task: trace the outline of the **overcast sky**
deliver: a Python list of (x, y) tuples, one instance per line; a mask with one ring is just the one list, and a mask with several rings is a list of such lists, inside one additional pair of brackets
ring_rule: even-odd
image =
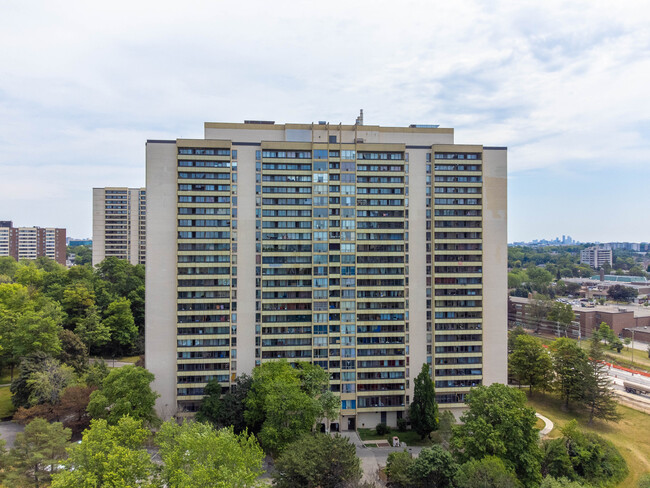
[(565, 233), (581, 241), (649, 241), (650, 67), (650, 6), (647, 1), (377, 1), (142, 1), (0, 1), (0, 220), (14, 220), (14, 225), (67, 227), (69, 237), (90, 237), (92, 226), (92, 186), (144, 186), (144, 146), (146, 139), (202, 137), (204, 121), (240, 122), (246, 119), (271, 119), (279, 123), (319, 121), (353, 123), (361, 107), (367, 124), (394, 125), (428, 123), (455, 128), (456, 142), (509, 147), (509, 241), (551, 238)]

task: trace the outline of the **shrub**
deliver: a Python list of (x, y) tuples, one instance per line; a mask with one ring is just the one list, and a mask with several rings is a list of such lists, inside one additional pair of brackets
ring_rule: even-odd
[(399, 418), (398, 420), (397, 418), (397, 426), (399, 431), (401, 432), (405, 432), (407, 429), (407, 420), (403, 418)]
[(384, 423), (378, 423), (375, 429), (378, 436), (379, 435), (384, 435), (390, 433), (390, 428)]

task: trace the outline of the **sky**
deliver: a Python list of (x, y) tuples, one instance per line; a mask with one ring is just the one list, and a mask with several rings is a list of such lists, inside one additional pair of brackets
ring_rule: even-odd
[(92, 187), (144, 185), (145, 140), (150, 139), (203, 138), (203, 122), (241, 122), (246, 118), (296, 124), (320, 121), (353, 123), (362, 107), (366, 124), (396, 126), (418, 123), (454, 127), (456, 142), (508, 147), (509, 242), (569, 235), (580, 241), (650, 241), (648, 218), (650, 164), (650, 5), (645, 1), (429, 1), (192, 1), (0, 1), (0, 220), (13, 220), (15, 226), (65, 227), (73, 238), (92, 236)]

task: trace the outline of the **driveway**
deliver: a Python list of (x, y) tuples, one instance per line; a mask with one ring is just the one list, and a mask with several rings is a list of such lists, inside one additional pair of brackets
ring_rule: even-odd
[[(387, 486), (379, 477), (379, 469), (386, 466), (388, 455), (393, 452), (402, 452), (404, 448), (383, 447), (379, 448), (371, 447), (365, 447), (361, 441), (357, 432), (353, 431), (345, 431), (340, 433), (342, 437), (347, 437), (356, 448), (356, 453), (361, 461), (361, 466), (364, 474), (362, 481), (373, 483), (380, 487)], [(405, 448), (416, 458), (422, 449), (422, 446), (412, 446)]]

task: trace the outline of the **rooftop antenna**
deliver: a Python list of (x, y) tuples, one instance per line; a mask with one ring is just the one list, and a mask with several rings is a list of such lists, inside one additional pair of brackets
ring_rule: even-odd
[(363, 115), (363, 109), (360, 109), (360, 114), (356, 119), (355, 125), (362, 125), (364, 124)]

